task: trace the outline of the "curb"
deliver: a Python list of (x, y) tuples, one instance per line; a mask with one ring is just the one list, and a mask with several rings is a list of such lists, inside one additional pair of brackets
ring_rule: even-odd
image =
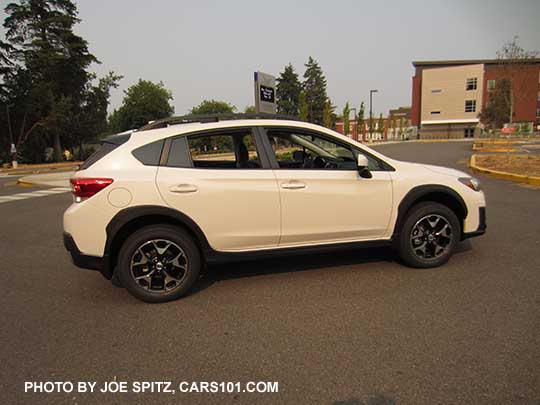
[(521, 175), (512, 173), (493, 170), (477, 166), (476, 163), (476, 155), (472, 154), (470, 159), (469, 166), (473, 172), (491, 175), (493, 177), (505, 180), (521, 183), (532, 184), (530, 185), (540, 186), (540, 177)]
[(8, 169), (0, 169), (0, 174), (15, 175), (36, 174), (41, 173), (54, 172), (58, 172), (70, 171), (80, 166), (84, 162), (76, 161), (74, 162), (67, 162), (48, 164), (40, 164), (24, 166), (19, 167), (15, 169), (12, 168)]

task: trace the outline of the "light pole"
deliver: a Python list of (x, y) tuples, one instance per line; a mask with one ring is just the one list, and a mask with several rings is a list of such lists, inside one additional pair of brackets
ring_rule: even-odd
[[(356, 119), (356, 108), (354, 107), (349, 109), (351, 113), (354, 109), (354, 114), (353, 116), (355, 121)], [(356, 139), (355, 137), (355, 133), (353, 130), (352, 137), (355, 140), (357, 140), (357, 137), (358, 131), (356, 131)]]
[(370, 92), (370, 121), (369, 125), (370, 133), (370, 138), (372, 138), (373, 124), (372, 104), (372, 94), (378, 92), (378, 90), (376, 89), (371, 89)]

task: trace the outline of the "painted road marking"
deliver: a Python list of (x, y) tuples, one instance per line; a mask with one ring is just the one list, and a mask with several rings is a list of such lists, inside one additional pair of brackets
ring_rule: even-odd
[(10, 195), (4, 196), (0, 196), (0, 203), (4, 203), (8, 202), (34, 198), (63, 193), (70, 192), (71, 190), (70, 188), (60, 187), (53, 188), (44, 190), (39, 190), (31, 192), (27, 192)]

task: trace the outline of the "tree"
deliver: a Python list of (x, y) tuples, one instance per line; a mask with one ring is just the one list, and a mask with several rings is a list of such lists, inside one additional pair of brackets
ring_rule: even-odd
[(343, 110), (343, 133), (344, 135), (348, 135), (350, 131), (350, 109), (349, 104), (347, 101)]
[(63, 140), (68, 142), (73, 133), (74, 116), (78, 115), (84, 102), (84, 93), (91, 76), (86, 70), (91, 63), (99, 61), (88, 51), (87, 41), (73, 32), (73, 28), (79, 21), (75, 4), (69, 0), (21, 0), (20, 4), (10, 3), (4, 9), (7, 16), (4, 22), (6, 42), (1, 43), (0, 72), (3, 84), (2, 88), (3, 102), (12, 106), (12, 126), (16, 134), (16, 147), (21, 148), (32, 134), (53, 141), (55, 148), (55, 157), (60, 159)]
[[(325, 103), (323, 114), (323, 125), (328, 128), (333, 129), (335, 126), (335, 121), (336, 115), (335, 117), (334, 111), (335, 107), (332, 104), (331, 100), (328, 98)], [(307, 116), (307, 108), (305, 111)]]
[(322, 125), (323, 123), (323, 115), (324, 105), (327, 99), (326, 80), (320, 67), (316, 61), (311, 57), (309, 57), (308, 62), (305, 64), (306, 70), (304, 74), (304, 81), (302, 85), (303, 91), (304, 92), (307, 106), (308, 120), (310, 122)]
[(359, 136), (363, 134), (364, 125), (365, 117), (364, 119), (365, 113), (365, 107), (364, 102), (361, 102), (361, 103), (358, 114), (357, 121), (358, 134)]
[(293, 66), (290, 64), (284, 68), (284, 70), (277, 79), (276, 93), (277, 113), (280, 114), (284, 114), (294, 116), (298, 116), (299, 112), (299, 98), (302, 87), (297, 74), (294, 70)]
[(298, 115), (300, 119), (304, 121), (308, 121), (309, 117), (308, 109), (308, 105), (306, 100), (306, 96), (305, 92), (302, 91), (299, 96), (299, 113)]
[(191, 114), (214, 114), (229, 113), (233, 113), (237, 108), (233, 105), (223, 101), (209, 100), (204, 100), (197, 106), (193, 107), (190, 111)]
[[(538, 57), (538, 51), (526, 51), (518, 44), (518, 36), (514, 36), (512, 40), (503, 45), (502, 49), (497, 52), (498, 66), (498, 81), (502, 80), (509, 81), (500, 86), (500, 92), (497, 96), (503, 98), (504, 91), (507, 91), (506, 96), (508, 101), (497, 100), (503, 104), (509, 104), (508, 120), (509, 124), (513, 122), (514, 111), (515, 105), (520, 103), (521, 100), (530, 96), (530, 92), (536, 93), (536, 89), (529, 87), (526, 81), (518, 79), (531, 70), (531, 63)], [(505, 109), (498, 109), (503, 105), (499, 105), (497, 109), (502, 113)], [(509, 90), (505, 89), (509, 83)], [(537, 70), (534, 70), (534, 74), (537, 74)], [(502, 121), (499, 118), (495, 121)]]
[(251, 105), (245, 107), (244, 112), (246, 114), (254, 114), (256, 113), (256, 109), (255, 106)]
[(512, 110), (511, 107), (512, 100), (511, 93), (511, 83), (509, 79), (501, 79), (496, 81), (494, 89), (488, 93), (488, 99), (486, 107), (483, 110), (480, 115), (481, 120), (488, 128), (499, 129), (507, 122)]
[(114, 111), (109, 118), (109, 124), (111, 132), (121, 132), (126, 130), (138, 128), (146, 124), (150, 121), (165, 118), (170, 116), (174, 113), (174, 108), (169, 101), (173, 99), (171, 91), (165, 88), (163, 82), (155, 83), (140, 79), (137, 83), (128, 88), (125, 92), (125, 96), (120, 107)]
[(383, 134), (384, 130), (384, 121), (382, 113), (381, 112), (378, 122), (377, 127), (377, 131), (382, 134)]

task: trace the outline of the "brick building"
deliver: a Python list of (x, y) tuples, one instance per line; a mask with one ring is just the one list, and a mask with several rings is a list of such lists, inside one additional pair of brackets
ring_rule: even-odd
[(479, 114), (486, 107), (489, 92), (493, 90), (497, 81), (504, 77), (512, 76), (515, 98), (512, 122), (532, 123), (535, 127), (540, 125), (540, 59), (533, 59), (526, 64), (520, 63), (508, 63), (502, 67), (499, 60), (420, 61), (414, 62), (415, 74), (412, 79), (412, 106), (411, 117), (412, 125), (418, 128), (421, 137), (461, 138), (473, 136), (479, 132)]

